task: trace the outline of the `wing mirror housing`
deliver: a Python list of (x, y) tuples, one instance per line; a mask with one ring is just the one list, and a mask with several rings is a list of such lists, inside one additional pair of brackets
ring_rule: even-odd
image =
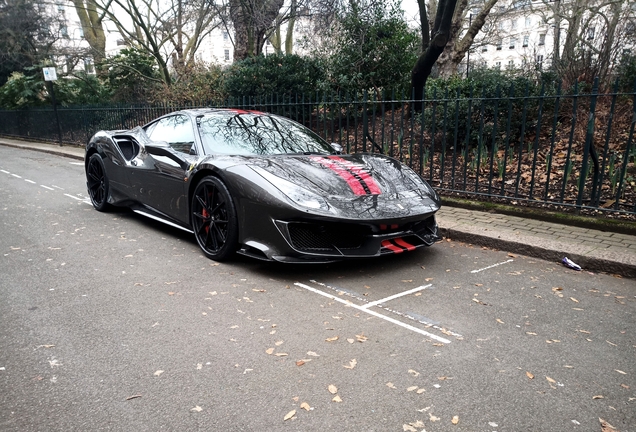
[(343, 148), (341, 144), (333, 142), (335, 143), (331, 143), (330, 145), (337, 154), (342, 154), (343, 150)]

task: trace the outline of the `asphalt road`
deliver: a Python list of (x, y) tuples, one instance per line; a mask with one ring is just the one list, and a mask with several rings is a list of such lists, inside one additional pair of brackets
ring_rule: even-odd
[(309, 266), (283, 266), (242, 259), (220, 265), (203, 257), (192, 235), (125, 211), (98, 213), (87, 202), (82, 164), (60, 157), (0, 146), (0, 431), (186, 431), (207, 430), (230, 431), (602, 431), (601, 418), (622, 432), (636, 431), (636, 281), (569, 270), (557, 264), (453, 242), (443, 242), (425, 250), (376, 260)]

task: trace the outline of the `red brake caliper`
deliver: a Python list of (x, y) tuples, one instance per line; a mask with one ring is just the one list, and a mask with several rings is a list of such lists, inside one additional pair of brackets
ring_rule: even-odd
[[(208, 216), (208, 211), (207, 213), (206, 209), (202, 209), (202, 214), (203, 218), (207, 218)], [(205, 227), (205, 230), (207, 234), (209, 231), (209, 225)]]

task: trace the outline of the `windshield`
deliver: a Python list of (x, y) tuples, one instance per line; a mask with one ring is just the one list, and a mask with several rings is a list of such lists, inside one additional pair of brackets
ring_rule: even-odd
[(206, 154), (257, 155), (296, 154), (300, 153), (321, 154), (330, 154), (334, 153), (333, 149), (316, 134), (307, 128), (293, 121), (280, 117), (254, 113), (228, 111), (199, 117), (199, 130), (204, 148)]

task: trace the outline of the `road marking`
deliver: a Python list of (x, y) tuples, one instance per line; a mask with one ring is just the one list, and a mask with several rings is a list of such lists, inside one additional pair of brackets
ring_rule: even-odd
[(51, 185), (51, 186), (60, 190), (64, 190), (64, 189), (60, 187), (55, 185)]
[(78, 165), (82, 166), (85, 164), (82, 162), (68, 162), (73, 165)]
[(476, 273), (492, 268), (508, 263), (515, 261), (513, 259), (509, 259), (509, 260), (500, 263), (494, 264), (490, 266), (476, 270), (472, 270), (471, 273)]
[(7, 173), (5, 174), (9, 174), (11, 173), (5, 170), (0, 170), (0, 172)]
[(349, 301), (342, 299), (309, 286), (296, 281), (295, 285), (310, 291), (341, 303), (349, 307), (359, 310), (376, 317), (392, 323), (435, 340), (447, 344), (451, 342), (446, 339), (430, 333), (399, 321), (376, 312), (357, 305)]
[(422, 286), (403, 292), (369, 303), (360, 307), (367, 308), (378, 305), (383, 304), (391, 300), (423, 290), (432, 286), (432, 284), (427, 284), (429, 285)]
[(83, 198), (81, 198), (68, 194), (65, 193), (64, 195), (71, 198), (75, 199), (79, 201), (85, 201), (85, 199)]
[(39, 185), (42, 187), (49, 190), (54, 191), (54, 189), (50, 187), (43, 185)]
[(28, 179), (24, 179), (25, 181), (33, 184), (36, 184), (36, 182)]
[(17, 178), (20, 178), (21, 180), (22, 177), (16, 174), (14, 174), (12, 173), (11, 175)]

